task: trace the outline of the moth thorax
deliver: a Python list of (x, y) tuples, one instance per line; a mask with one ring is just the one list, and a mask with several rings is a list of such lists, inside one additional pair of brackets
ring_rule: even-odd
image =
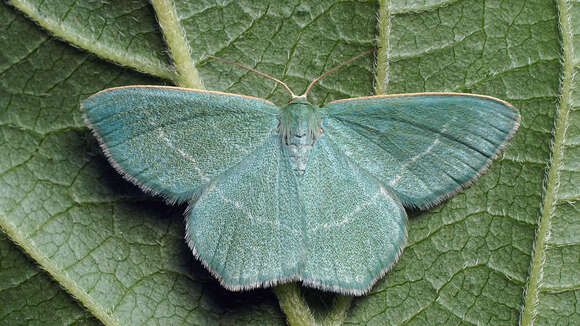
[(279, 117), (279, 123), (278, 130), (282, 143), (286, 146), (288, 155), (291, 161), (295, 173), (300, 176), (304, 173), (310, 152), (315, 141), (322, 131), (320, 125), (320, 115), (317, 107), (308, 103), (295, 103), (293, 102), (281, 109)]

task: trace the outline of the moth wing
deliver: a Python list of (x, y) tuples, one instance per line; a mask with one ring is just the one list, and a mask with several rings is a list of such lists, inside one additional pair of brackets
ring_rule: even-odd
[(188, 210), (186, 237), (193, 252), (221, 283), (225, 287), (231, 290), (239, 290), (271, 285), (286, 280), (296, 279), (300, 270), (304, 252), (303, 241), (304, 209), (298, 196), (296, 179), (279, 137), (274, 134), (259, 148), (244, 160), (226, 171), (204, 188), (198, 199)]
[(361, 295), (369, 291), (373, 284), (389, 270), (398, 258), (406, 243), (407, 231), (406, 227), (407, 217), (404, 209), (399, 201), (378, 181), (345, 155), (332, 140), (323, 133), (316, 141), (311, 152), (307, 167), (300, 184), (300, 192), (303, 197), (306, 215), (305, 244), (305, 263), (301, 276), (304, 283), (324, 289), (348, 294)]
[(324, 107), (322, 126), (324, 132), (348, 157), (374, 176), (395, 193), (405, 206), (424, 208), (431, 206), (449, 197), (470, 183), (485, 171), (495, 157), (518, 128), (520, 116), (516, 108), (501, 100), (481, 95), (437, 93), (420, 93), (394, 96), (377, 96), (334, 101)]
[(172, 201), (183, 201), (190, 200), (196, 189), (238, 162), (249, 153), (253, 152), (272, 132), (276, 126), (277, 107), (266, 100), (231, 94), (172, 87), (136, 86), (109, 89), (98, 93), (85, 100), (82, 105), (86, 120), (113, 166), (126, 178), (146, 191), (161, 195)]

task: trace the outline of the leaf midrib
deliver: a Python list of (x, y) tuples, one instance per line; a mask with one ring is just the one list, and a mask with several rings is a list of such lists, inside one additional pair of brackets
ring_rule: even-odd
[(566, 128), (571, 107), (572, 86), (574, 69), (573, 51), (573, 36), (568, 3), (564, 0), (557, 0), (557, 6), (562, 48), (562, 63), (561, 96), (558, 104), (551, 148), (551, 159), (548, 163), (548, 171), (545, 182), (545, 191), (536, 233), (524, 299), (520, 321), (520, 325), (533, 325), (537, 307), (543, 274), (543, 269), (546, 258), (547, 244), (550, 238), (551, 223), (556, 204), (556, 197), (560, 182), (560, 166), (564, 156), (564, 145)]
[(177, 76), (173, 81), (180, 86), (189, 88), (202, 89), (204, 88), (197, 69), (191, 57), (191, 53), (189, 45), (185, 37), (184, 31), (179, 21), (175, 6), (172, 0), (153, 0), (152, 4), (164, 37), (173, 61)]
[(378, 33), (378, 47), (377, 54), (375, 84), (375, 95), (387, 94), (388, 86), (389, 65), (391, 52), (390, 45), (390, 31), (391, 27), (390, 6), (391, 0), (381, 0), (379, 4), (378, 21), (377, 27)]

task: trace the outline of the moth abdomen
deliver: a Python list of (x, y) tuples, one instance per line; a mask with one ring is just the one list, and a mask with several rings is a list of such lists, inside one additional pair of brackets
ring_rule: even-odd
[(313, 145), (312, 141), (308, 142), (307, 137), (306, 136), (300, 137), (295, 136), (290, 138), (289, 143), (285, 144), (287, 150), (286, 152), (291, 162), (292, 168), (298, 177), (299, 176), (303, 175), (308, 161), (309, 155), (312, 149)]

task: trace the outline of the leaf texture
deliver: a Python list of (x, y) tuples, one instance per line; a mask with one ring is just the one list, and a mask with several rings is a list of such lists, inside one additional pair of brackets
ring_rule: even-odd
[(163, 41), (150, 7), (147, 1), (80, 1), (70, 0), (54, 2), (50, 2), (35, 0), (12, 0), (11, 4), (23, 12), (32, 20), (58, 37), (79, 47), (87, 50), (107, 60), (164, 78), (171, 78), (174, 73), (164, 47)]
[(540, 325), (571, 325), (580, 323), (580, 311), (576, 303), (580, 297), (580, 210), (577, 205), (580, 199), (580, 140), (580, 105), (578, 73), (580, 66), (577, 44), (579, 37), (578, 27), (572, 24), (580, 18), (580, 4), (573, 1), (558, 1), (559, 20), (562, 34), (563, 66), (561, 85), (561, 94), (554, 126), (552, 145), (552, 154), (546, 182), (546, 190), (538, 224), (532, 260), (528, 279), (521, 323), (525, 325), (533, 324)]
[[(578, 186), (578, 102), (576, 73), (578, 2), (448, 0), (415, 2), (388, 0), (378, 2), (353, 1), (271, 2), (233, 1), (229, 2), (175, 1), (175, 8), (205, 88), (268, 98), (281, 105), (289, 97), (271, 82), (239, 68), (206, 59), (210, 54), (244, 63), (287, 82), (297, 93), (324, 71), (364, 51), (378, 43), (376, 79), (372, 57), (364, 58), (327, 77), (311, 91), (313, 103), (321, 105), (336, 99), (372, 95), (373, 78), (379, 92), (459, 91), (490, 95), (509, 101), (522, 112), (520, 129), (502, 156), (475, 185), (427, 213), (410, 212), (408, 244), (398, 264), (364, 297), (353, 300), (346, 324), (389, 325), (515, 325), (522, 317), (522, 309), (530, 309), (537, 325), (578, 323), (578, 313)], [(47, 286), (56, 298), (35, 309), (17, 309), (18, 302), (1, 311), (15, 320), (43, 310), (53, 314), (48, 320), (83, 321), (87, 315), (74, 300), (62, 300), (69, 292), (98, 320), (108, 325), (187, 324), (238, 324), (283, 325), (285, 320), (269, 290), (234, 294), (223, 289), (192, 256), (184, 242), (183, 207), (172, 208), (130, 186), (110, 167), (80, 117), (79, 102), (103, 88), (134, 84), (158, 84), (172, 76), (150, 67), (169, 65), (151, 9), (140, 2), (132, 2), (120, 11), (91, 7), (92, 1), (77, 1), (49, 8), (53, 2), (26, 3), (56, 19), (67, 31), (98, 45), (109, 44), (106, 55), (61, 36), (57, 30), (40, 22), (36, 25), (3, 2), (0, 9), (0, 224), (6, 235), (40, 266), (17, 267), (21, 275), (38, 275), (14, 286), (23, 290), (27, 281), (37, 287)], [(535, 246), (544, 216), (550, 216), (550, 237), (543, 248), (542, 282), (532, 306), (524, 303), (534, 265)], [(140, 56), (150, 64), (135, 65), (111, 58), (114, 52)], [(560, 42), (561, 18), (569, 19), (568, 46)], [(92, 54), (152, 74), (148, 77), (106, 62)], [(73, 19), (94, 18), (94, 29), (83, 29)], [(551, 187), (545, 171), (555, 171), (557, 187)], [(68, 319), (51, 312), (65, 305)], [(329, 297), (311, 292), (311, 302)], [(549, 193), (554, 196), (547, 211), (543, 208)], [(115, 37), (120, 29), (134, 41)], [(58, 39), (64, 39), (90, 53), (81, 51)], [(51, 284), (42, 268), (57, 281)], [(6, 298), (10, 290), (2, 289), (0, 297)], [(10, 252), (18, 251), (14, 244), (7, 244)], [(558, 155), (561, 164), (552, 164)], [(9, 268), (3, 262), (1, 273)]]

